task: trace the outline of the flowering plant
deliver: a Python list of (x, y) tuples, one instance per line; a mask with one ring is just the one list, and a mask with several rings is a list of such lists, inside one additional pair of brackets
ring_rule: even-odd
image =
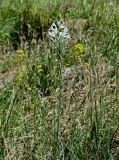
[(52, 23), (51, 27), (49, 29), (48, 34), (50, 38), (53, 42), (62, 41), (67, 40), (65, 39), (70, 39), (69, 30), (63, 21), (61, 21), (63, 20), (59, 21), (55, 24), (56, 23)]
[(19, 62), (23, 61), (23, 60), (25, 56), (25, 52), (24, 51), (20, 49), (21, 50), (17, 50), (16, 52), (17, 62)]

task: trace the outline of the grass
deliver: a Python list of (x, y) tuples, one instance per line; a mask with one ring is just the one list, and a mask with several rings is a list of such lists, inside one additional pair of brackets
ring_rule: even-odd
[[(5, 0), (1, 2), (0, 11), (0, 82), (0, 160), (48, 160), (118, 160), (119, 156), (119, 87), (119, 8), (118, 1), (106, 1), (102, 0), (98, 1), (94, 0), (90, 1), (66, 1), (65, 4), (62, 0), (40, 1), (36, 0), (32, 1), (25, 1), (16, 0), (11, 2), (10, 0)], [(64, 19), (69, 30), (71, 38), (67, 43), (59, 48), (53, 46), (47, 35), (48, 29), (52, 23), (61, 18)], [(84, 48), (84, 53), (80, 55), (79, 51), (75, 51), (75, 47), (78, 43), (82, 44)], [(27, 30), (23, 25), (28, 26), (28, 32), (24, 40), (24, 36)], [(56, 54), (60, 48), (60, 60)], [(19, 48), (23, 51), (21, 56), (18, 54)], [(17, 52), (12, 48), (17, 47)], [(42, 28), (42, 35), (40, 34)]]

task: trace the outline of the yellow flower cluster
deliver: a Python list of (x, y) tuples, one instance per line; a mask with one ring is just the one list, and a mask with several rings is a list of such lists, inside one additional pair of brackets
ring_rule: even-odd
[(89, 68), (90, 64), (89, 66), (89, 63), (84, 63), (84, 67), (87, 68)]
[(24, 59), (25, 55), (24, 51), (22, 50), (17, 50), (16, 53), (17, 57), (17, 61), (20, 62)]
[(20, 72), (19, 73), (17, 77), (18, 81), (21, 82), (24, 80), (23, 72), (22, 71)]
[(36, 70), (39, 75), (43, 70), (41, 65), (37, 65), (39, 66), (36, 66)]
[(82, 44), (78, 43), (75, 47), (75, 51), (80, 53), (81, 55), (84, 51), (84, 48)]
[(79, 60), (84, 52), (84, 48), (82, 44), (78, 43), (74, 48), (75, 53), (74, 54), (74, 58), (77, 60)]

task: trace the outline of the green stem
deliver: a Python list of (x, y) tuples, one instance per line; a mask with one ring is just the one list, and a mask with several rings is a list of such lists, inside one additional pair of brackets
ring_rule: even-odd
[(57, 62), (58, 76), (58, 83), (59, 93), (58, 97), (57, 112), (57, 133), (56, 131), (57, 136), (56, 141), (57, 146), (57, 150), (56, 153), (57, 151), (56, 157), (59, 158), (60, 158), (60, 145), (61, 139), (60, 130), (61, 116), (62, 102), (62, 62), (61, 61), (62, 57), (62, 53), (60, 45), (59, 46), (57, 53)]

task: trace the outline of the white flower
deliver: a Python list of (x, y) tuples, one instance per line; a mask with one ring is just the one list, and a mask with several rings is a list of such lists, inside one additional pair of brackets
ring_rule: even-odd
[(49, 29), (48, 34), (51, 39), (54, 40), (54, 39), (57, 35), (58, 31), (57, 27), (55, 23), (53, 23)]
[(49, 29), (48, 34), (51, 40), (55, 41), (53, 42), (57, 41), (62, 40), (62, 41), (70, 38), (69, 31), (69, 30), (65, 25), (65, 23), (61, 20), (62, 21), (58, 21), (57, 24), (57, 26), (54, 22)]
[(66, 39), (70, 38), (69, 33), (69, 31), (67, 27), (66, 26), (62, 32), (60, 32), (60, 37), (64, 38), (62, 39)]
[(61, 20), (62, 21), (58, 21), (57, 23), (60, 29), (64, 29), (65, 27), (65, 23)]

